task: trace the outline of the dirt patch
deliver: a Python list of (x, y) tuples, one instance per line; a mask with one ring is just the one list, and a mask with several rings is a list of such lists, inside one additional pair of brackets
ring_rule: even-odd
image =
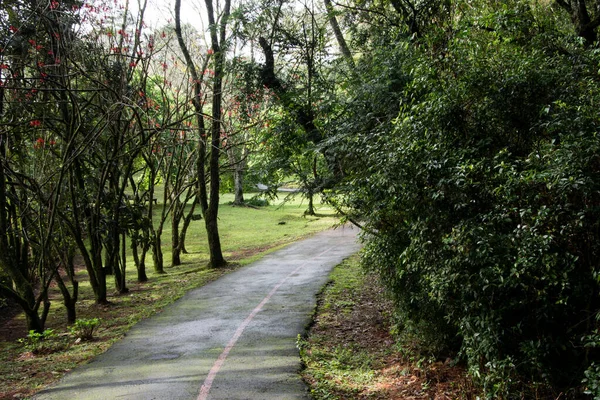
[(244, 249), (232, 252), (230, 258), (229, 256), (230, 261), (237, 261), (242, 259), (249, 258), (266, 251), (274, 247), (276, 247), (272, 245), (267, 245), (269, 246), (264, 246), (257, 248)]
[[(354, 353), (364, 352), (367, 356), (372, 378), (363, 382), (351, 383), (349, 379), (343, 378), (344, 373), (338, 376), (326, 367), (321, 367), (323, 372), (309, 373), (304, 375), (306, 382), (313, 387), (313, 394), (316, 399), (326, 398), (337, 399), (380, 399), (425, 400), (476, 399), (476, 392), (463, 367), (448, 360), (434, 362), (414, 359), (402, 353), (396, 344), (394, 337), (390, 334), (392, 305), (385, 295), (382, 286), (374, 276), (366, 276), (362, 284), (358, 289), (350, 290), (347, 295), (337, 295), (333, 301), (320, 302), (314, 323), (309, 332), (309, 342), (313, 343), (308, 351), (320, 352), (323, 348), (331, 350), (330, 354), (319, 356), (329, 362), (340, 349), (350, 349)], [(328, 394), (323, 396), (318, 385), (326, 386)], [(350, 365), (343, 368), (350, 370), (355, 366)], [(316, 382), (329, 379), (328, 383)]]
[(15, 302), (10, 299), (8, 299), (5, 305), (0, 310), (0, 341), (6, 341), (13, 342), (20, 338), (24, 338), (27, 334), (25, 317), (19, 317), (22, 311), (20, 307)]

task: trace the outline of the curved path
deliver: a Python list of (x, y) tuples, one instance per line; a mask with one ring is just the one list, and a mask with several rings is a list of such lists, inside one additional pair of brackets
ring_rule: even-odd
[(199, 399), (308, 399), (307, 391), (298, 374), (300, 361), (296, 347), (297, 336), (305, 331), (316, 302), (316, 294), (325, 283), (332, 268), (360, 248), (356, 239), (357, 229), (347, 226), (323, 232), (274, 252), (254, 263), (205, 286), (192, 291), (157, 315), (141, 322), (131, 329), (125, 338), (88, 364), (73, 371), (56, 384), (39, 393), (34, 399)]

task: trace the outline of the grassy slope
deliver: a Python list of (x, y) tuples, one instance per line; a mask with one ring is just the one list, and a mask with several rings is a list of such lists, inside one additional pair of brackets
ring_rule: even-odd
[(314, 323), (306, 339), (299, 340), (299, 347), (305, 368), (302, 373), (304, 380), (309, 384), (313, 398), (317, 400), (350, 399), (413, 399), (434, 399), (438, 400), (453, 399), (475, 399), (475, 392), (463, 368), (444, 362), (415, 357), (400, 348), (390, 333), (392, 307), (376, 277), (364, 274), (360, 268), (358, 256), (354, 256), (335, 268), (331, 276), (331, 280), (319, 296), (319, 303), (314, 316)]
[[(0, 328), (0, 399), (24, 398), (31, 395), (44, 386), (60, 378), (64, 373), (104, 351), (117, 340), (136, 322), (157, 312), (192, 288), (198, 287), (258, 258), (267, 252), (305, 236), (332, 226), (336, 221), (330, 209), (323, 207), (319, 209), (320, 217), (303, 217), (306, 206), (299, 198), (282, 205), (278, 204), (258, 209), (243, 207), (233, 207), (227, 204), (232, 198), (223, 195), (220, 211), (220, 230), (224, 254), (230, 265), (227, 269), (211, 270), (206, 268), (208, 257), (203, 221), (193, 222), (188, 233), (187, 247), (191, 254), (182, 255), (183, 266), (170, 267), (170, 231), (166, 225), (163, 240), (167, 275), (153, 274), (151, 256), (147, 259), (149, 282), (142, 284), (135, 283), (136, 274), (134, 264), (129, 260), (128, 278), (130, 293), (120, 296), (112, 294), (109, 298), (110, 306), (98, 306), (94, 304), (91, 288), (83, 271), (79, 274), (80, 286), (80, 299), (77, 310), (79, 318), (101, 317), (102, 321), (94, 341), (77, 343), (67, 332), (64, 311), (60, 304), (60, 295), (54, 293), (53, 306), (46, 326), (55, 330), (59, 337), (49, 342), (47, 347), (54, 348), (46, 354), (32, 354), (15, 341), (14, 333), (19, 332), (22, 338), (26, 333), (22, 314), (7, 321)], [(109, 293), (113, 282), (109, 276)]]

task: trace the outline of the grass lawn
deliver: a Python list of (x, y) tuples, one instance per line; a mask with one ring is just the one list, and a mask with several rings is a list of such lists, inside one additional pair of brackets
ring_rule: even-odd
[[(332, 226), (337, 220), (332, 209), (322, 204), (316, 211), (318, 216), (304, 216), (307, 205), (300, 195), (296, 195), (290, 201), (284, 201), (284, 195), (267, 207), (254, 208), (231, 206), (233, 195), (222, 195), (219, 211), (219, 228), (223, 253), (226, 259), (232, 259), (243, 264), (254, 260), (245, 256), (264, 248), (268, 249), (281, 244), (289, 243), (299, 238)], [(208, 262), (208, 248), (204, 226), (204, 220), (192, 222), (196, 225), (194, 230), (188, 233), (187, 246), (191, 253), (182, 257), (182, 262)], [(171, 232), (170, 227), (167, 223), (163, 237), (166, 243), (165, 248), (165, 266), (170, 263), (170, 250), (169, 243)], [(253, 194), (249, 194), (245, 197), (250, 198)]]
[(3, 318), (0, 327), (0, 399), (27, 398), (44, 386), (57, 380), (66, 372), (107, 349), (137, 322), (154, 314), (189, 291), (253, 261), (270, 251), (308, 235), (329, 228), (339, 221), (327, 206), (317, 208), (318, 217), (303, 216), (306, 206), (299, 195), (289, 202), (275, 201), (270, 206), (258, 208), (229, 206), (234, 196), (224, 195), (221, 200), (219, 215), (219, 227), (223, 252), (229, 263), (227, 268), (214, 270), (207, 268), (208, 250), (203, 220), (191, 222), (186, 244), (189, 254), (182, 254), (182, 266), (170, 267), (170, 225), (166, 223), (163, 235), (165, 268), (167, 273), (163, 275), (153, 274), (151, 255), (147, 259), (149, 282), (142, 284), (136, 282), (135, 266), (130, 258), (128, 262), (128, 285), (130, 292), (124, 295), (111, 294), (113, 285), (112, 278), (108, 277), (109, 305), (103, 306), (96, 305), (84, 270), (79, 272), (80, 293), (77, 311), (79, 319), (100, 318), (101, 322), (93, 341), (78, 341), (69, 332), (66, 325), (66, 316), (58, 290), (52, 293), (52, 307), (46, 326), (54, 331), (56, 336), (46, 341), (42, 349), (34, 354), (16, 340), (27, 335), (23, 315), (19, 314), (11, 318)]

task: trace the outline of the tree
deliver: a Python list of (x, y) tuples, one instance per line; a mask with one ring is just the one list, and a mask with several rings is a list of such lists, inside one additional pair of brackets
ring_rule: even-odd
[[(394, 297), (400, 329), (408, 340), (422, 340), (424, 348), (437, 355), (456, 354), (467, 362), (469, 370), (490, 398), (555, 397), (560, 391), (575, 397), (585, 376), (590, 392), (597, 382), (597, 318), (600, 302), (597, 274), (598, 230), (597, 215), (598, 166), (597, 115), (593, 110), (597, 95), (596, 54), (574, 40), (549, 5), (516, 1), (502, 4), (479, 3), (475, 8), (457, 1), (417, 35), (407, 36), (402, 25), (378, 42), (378, 30), (370, 32), (374, 44), (368, 56), (356, 61), (359, 78), (348, 83), (351, 93), (334, 123), (338, 128), (331, 141), (341, 159), (345, 178), (336, 188), (338, 207), (367, 230), (364, 263), (381, 274)], [(447, 10), (453, 18), (442, 18)]]
[(258, 143), (263, 135), (264, 130), (268, 128), (270, 115), (269, 110), (273, 104), (273, 99), (271, 93), (260, 85), (259, 71), (252, 55), (250, 60), (244, 56), (234, 57), (228, 65), (228, 78), (225, 84), (226, 88), (224, 101), (223, 126), (224, 131), (222, 144), (226, 154), (228, 162), (222, 169), (231, 172), (234, 197), (233, 205), (241, 205), (245, 204), (244, 195), (244, 189), (249, 171), (250, 162), (258, 150)]
[[(10, 284), (1, 286), (0, 290), (15, 300), (25, 311), (29, 330), (42, 332), (49, 307), (48, 288), (52, 279), (56, 280), (62, 290), (70, 321), (75, 317), (74, 303), (77, 298), (77, 281), (70, 275), (73, 291), (71, 295), (60, 273), (61, 259), (68, 275), (71, 270), (64, 262), (69, 246), (62, 246), (68, 242), (60, 217), (61, 209), (69, 199), (64, 193), (70, 159), (63, 153), (55, 131), (69, 131), (78, 125), (72, 120), (62, 126), (61, 109), (54, 100), (66, 96), (67, 87), (63, 85), (66, 70), (61, 58), (64, 53), (73, 48), (73, 26), (77, 20), (76, 6), (70, 3), (46, 5), (36, 2), (26, 3), (14, 2), (9, 9), (3, 9), (9, 25), (8, 36), (2, 37), (0, 113), (2, 117), (0, 128), (0, 240), (0, 270), (9, 277)], [(39, 315), (41, 303), (44, 308)]]
[[(264, 24), (264, 20), (268, 20), (270, 37), (260, 36), (257, 39), (264, 55), (264, 63), (260, 69), (261, 84), (268, 89), (279, 104), (284, 117), (274, 119), (263, 143), (269, 141), (271, 166), (266, 169), (278, 168), (284, 170), (286, 174), (295, 176), (308, 200), (307, 214), (314, 215), (313, 198), (330, 185), (337, 171), (335, 156), (328, 151), (325, 143), (326, 133), (322, 126), (321, 119), (326, 119), (329, 104), (326, 100), (331, 93), (332, 86), (328, 79), (329, 66), (326, 50), (326, 20), (313, 4), (305, 4), (302, 10), (284, 9), (284, 1), (275, 5), (274, 9), (268, 8), (255, 18), (257, 24)], [(277, 72), (276, 55), (282, 63), (295, 60), (291, 65)], [(275, 54), (274, 46), (281, 48), (281, 53)]]
[[(220, 267), (226, 264), (222, 253), (218, 228), (218, 210), (220, 179), (219, 159), (221, 152), (221, 132), (222, 84), (225, 65), (226, 38), (227, 26), (231, 4), (230, 0), (226, 0), (218, 21), (215, 16), (215, 12), (211, 0), (206, 0), (205, 5), (208, 13), (211, 47), (209, 52), (213, 61), (213, 71), (211, 92), (212, 96), (212, 106), (210, 124), (206, 124), (203, 107), (203, 82), (204, 76), (199, 75), (195, 62), (191, 57), (182, 35), (180, 13), (181, 0), (175, 0), (175, 10), (176, 32), (179, 44), (186, 61), (187, 68), (194, 85), (192, 101), (195, 111), (198, 130), (198, 163), (197, 167), (198, 201), (204, 218), (208, 239), (210, 258), (210, 265), (214, 268)], [(205, 71), (209, 59), (207, 59), (202, 71)], [(211, 188), (207, 190), (207, 178)], [(208, 155), (208, 166), (204, 163)]]
[(339, 25), (332, 2), (329, 0), (324, 0), (324, 3), (328, 18), (341, 52), (343, 55), (350, 68), (354, 68), (355, 66), (352, 54), (342, 31)]
[[(556, 0), (556, 3), (562, 8), (569, 13), (576, 32), (579, 37), (583, 38), (588, 46), (590, 46), (596, 43), (598, 39), (597, 34), (597, 29), (600, 25), (600, 10), (595, 2), (582, 0)], [(595, 4), (595, 9), (591, 6)]]

